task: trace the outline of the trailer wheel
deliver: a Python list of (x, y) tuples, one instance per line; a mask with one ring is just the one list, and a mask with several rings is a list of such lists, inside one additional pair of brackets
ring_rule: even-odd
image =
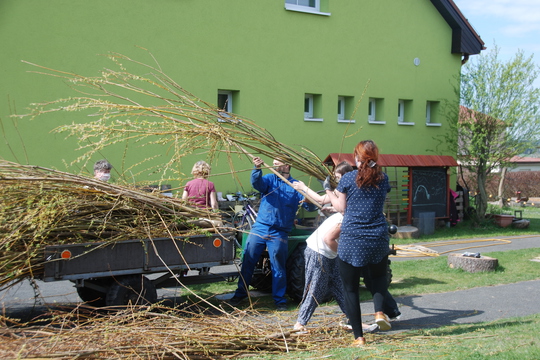
[(150, 280), (144, 276), (138, 276), (127, 276), (119, 278), (115, 278), (115, 280), (109, 287), (106, 297), (106, 305), (109, 306), (136, 305), (146, 305), (151, 304), (157, 301), (157, 293), (156, 288)]
[(302, 301), (305, 283), (305, 259), (304, 252), (307, 245), (304, 241), (303, 243), (299, 243), (295, 250), (291, 254), (287, 260), (286, 268), (287, 274), (287, 293), (291, 299), (298, 302)]
[(106, 305), (106, 290), (110, 282), (110, 279), (97, 279), (93, 280), (86, 281), (105, 288), (105, 292), (94, 289), (87, 287), (77, 287), (77, 292), (82, 301), (92, 306), (98, 307), (102, 307)]

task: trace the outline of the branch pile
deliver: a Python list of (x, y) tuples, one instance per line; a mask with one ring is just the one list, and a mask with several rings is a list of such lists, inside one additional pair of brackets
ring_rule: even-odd
[(351, 335), (336, 326), (335, 317), (329, 318), (309, 335), (299, 336), (284, 323), (285, 329), (276, 325), (284, 322), (282, 319), (252, 311), (238, 311), (228, 314), (224, 312), (220, 315), (189, 313), (185, 314), (180, 311), (154, 307), (146, 311), (135, 311), (128, 309), (105, 315), (91, 313), (80, 307), (69, 313), (61, 312), (53, 313), (50, 322), (45, 325), (30, 322), (22, 324), (12, 319), (0, 317), (0, 354), (1, 358), (108, 359), (224, 359), (285, 353), (295, 351), (316, 351), (349, 345)]
[[(199, 151), (205, 152), (211, 162), (221, 154), (225, 156), (235, 178), (233, 156), (244, 156), (263, 155), (272, 159), (277, 157), (294, 168), (318, 179), (324, 179), (331, 173), (313, 152), (304, 148), (298, 150), (279, 141), (268, 131), (250, 120), (228, 112), (195, 96), (183, 88), (164, 72), (156, 61), (154, 65), (147, 64), (117, 53), (111, 53), (107, 56), (117, 65), (118, 70), (103, 69), (100, 76), (90, 77), (28, 63), (41, 69), (37, 72), (65, 80), (82, 96), (78, 96), (35, 105), (31, 113), (26, 115), (32, 118), (41, 115), (60, 111), (85, 112), (97, 120), (69, 124), (56, 128), (55, 132), (62, 132), (77, 138), (84, 153), (77, 161), (87, 162), (103, 148), (132, 141), (142, 146), (157, 144), (166, 148), (169, 157), (165, 164), (160, 164), (160, 171), (164, 177), (170, 172), (177, 173), (176, 167), (184, 156)], [(127, 71), (128, 65), (138, 71)]]
[(192, 220), (202, 218), (216, 220), (219, 215), (202, 209), (192, 207), (181, 200), (143, 191), (139, 189), (110, 184), (94, 179), (34, 166), (26, 166), (0, 160), (0, 290), (25, 278), (38, 276), (42, 273), (43, 250), (45, 246), (50, 245), (103, 241), (108, 243), (125, 240), (200, 234), (219, 231), (219, 228), (201, 229), (190, 224)]

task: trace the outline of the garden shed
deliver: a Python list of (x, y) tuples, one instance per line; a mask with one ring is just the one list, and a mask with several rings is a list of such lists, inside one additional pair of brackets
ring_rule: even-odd
[[(457, 161), (451, 156), (427, 155), (410, 155), (380, 154), (378, 163), (388, 175), (392, 188), (385, 205), (385, 211), (388, 219), (399, 226), (407, 224), (417, 224), (418, 220), (424, 216), (431, 216), (437, 219), (449, 219), (451, 209), (451, 200), (449, 195), (450, 167), (458, 166)], [(345, 160), (355, 168), (354, 154), (340, 153), (330, 153), (322, 162), (328, 166), (332, 167)]]

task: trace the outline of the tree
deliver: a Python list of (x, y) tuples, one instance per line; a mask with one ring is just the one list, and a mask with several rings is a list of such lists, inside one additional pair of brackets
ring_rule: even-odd
[(480, 55), (463, 66), (458, 91), (461, 106), (450, 115), (450, 132), (444, 136), (445, 143), (454, 150), (462, 168), (468, 170), (477, 180), (477, 189), (476, 208), (477, 220), (483, 219), (486, 213), (488, 198), (486, 190), (486, 182), (494, 170), (508, 167), (510, 158), (521, 154), (540, 138), (540, 89), (535, 88), (533, 84), (539, 74), (539, 68), (532, 62), (533, 56), (525, 57), (521, 49), (513, 58), (506, 62), (499, 61), (499, 49), (496, 45), (489, 53)]

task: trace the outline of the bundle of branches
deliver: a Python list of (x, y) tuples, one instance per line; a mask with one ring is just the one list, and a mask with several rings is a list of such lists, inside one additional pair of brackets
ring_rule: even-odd
[(9, 286), (27, 277), (39, 275), (42, 271), (43, 248), (48, 245), (102, 241), (107, 243), (125, 240), (199, 234), (211, 231), (219, 231), (219, 228), (199, 228), (192, 225), (192, 220), (202, 218), (216, 221), (218, 214), (190, 206), (181, 200), (103, 182), (98, 180), (34, 166), (26, 166), (0, 160), (0, 289)]
[[(68, 80), (78, 90), (85, 95), (35, 105), (33, 112), (25, 116), (34, 116), (57, 111), (76, 111), (89, 110), (97, 120), (58, 127), (54, 131), (65, 132), (80, 139), (80, 149), (86, 152), (75, 161), (87, 162), (105, 147), (117, 144), (123, 144), (127, 140), (134, 140), (141, 144), (160, 144), (169, 148), (170, 157), (161, 170), (163, 175), (170, 171), (174, 172), (174, 164), (179, 163), (182, 157), (201, 149), (207, 152), (210, 161), (220, 154), (225, 154), (229, 165), (235, 175), (232, 155), (241, 156), (255, 154), (279, 159), (299, 170), (318, 179), (324, 179), (331, 173), (313, 152), (304, 148), (298, 150), (279, 141), (265, 129), (256, 125), (253, 121), (228, 112), (198, 98), (184, 89), (162, 71), (158, 63), (154, 66), (137, 61), (120, 54), (112, 53), (107, 56), (119, 66), (119, 70), (106, 69), (97, 77), (90, 77), (56, 70), (33, 64), (43, 70), (38, 72)], [(125, 64), (141, 67), (144, 75), (137, 75), (128, 71)]]
[(0, 333), (2, 340), (0, 346), (0, 354), (1, 358), (110, 359), (225, 359), (276, 354), (302, 350), (307, 351), (319, 351), (348, 345), (352, 335), (337, 327), (328, 317), (325, 324), (319, 324), (310, 335), (297, 336), (296, 331), (282, 328), (280, 319), (273, 316), (263, 316), (259, 313), (242, 311), (231, 314), (212, 315), (191, 313), (186, 314), (173, 310), (155, 309), (133, 312), (129, 310), (117, 312), (110, 315), (90, 314), (80, 309), (70, 313), (55, 313), (51, 322), (44, 326), (31, 323), (21, 324), (14, 320), (0, 317)]

